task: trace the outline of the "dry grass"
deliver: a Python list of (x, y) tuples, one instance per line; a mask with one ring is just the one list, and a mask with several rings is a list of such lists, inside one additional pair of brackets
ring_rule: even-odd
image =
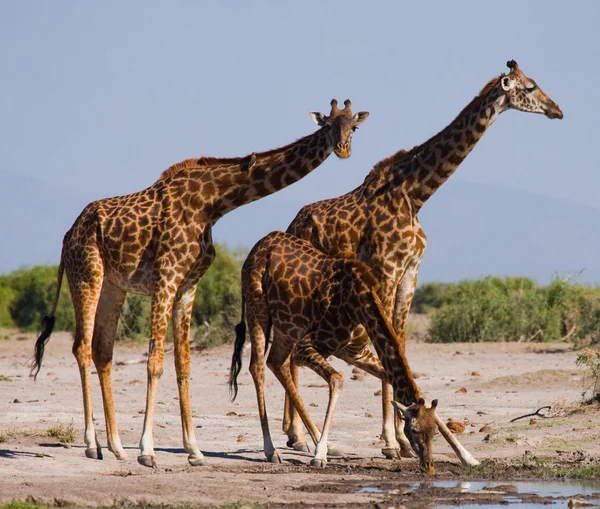
[(60, 443), (67, 444), (71, 444), (75, 442), (76, 438), (76, 432), (73, 423), (66, 425), (59, 420), (55, 426), (48, 428), (47, 432), (49, 436), (53, 437), (58, 439)]

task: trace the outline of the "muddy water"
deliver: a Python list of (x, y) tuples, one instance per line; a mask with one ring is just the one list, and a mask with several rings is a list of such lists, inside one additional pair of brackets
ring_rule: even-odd
[(387, 489), (383, 486), (361, 486), (356, 493), (380, 494), (384, 497), (399, 494), (408, 496), (407, 503), (410, 499), (424, 501), (429, 500), (428, 507), (434, 507), (438, 509), (449, 509), (459, 506), (475, 509), (500, 509), (509, 506), (520, 509), (540, 509), (554, 506), (561, 507), (566, 507), (570, 499), (577, 502), (579, 507), (600, 507), (600, 481), (531, 481), (527, 482), (493, 481), (437, 481), (435, 482), (417, 482), (403, 489)]

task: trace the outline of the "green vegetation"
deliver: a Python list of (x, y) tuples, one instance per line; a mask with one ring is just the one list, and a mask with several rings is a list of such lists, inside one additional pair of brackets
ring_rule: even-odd
[[(232, 250), (223, 245), (216, 245), (217, 257), (200, 282), (195, 298), (192, 316), (192, 327), (195, 331), (194, 338), (198, 345), (204, 347), (212, 346), (226, 342), (232, 339), (235, 324), (239, 321), (241, 308), (240, 275), (244, 252)], [(50, 311), (56, 291), (57, 266), (38, 266), (30, 269), (21, 269), (9, 274), (0, 276), (0, 327), (17, 327), (25, 331), (35, 331), (39, 329), (42, 317)], [(117, 338), (148, 340), (150, 336), (150, 319), (151, 305), (150, 298), (129, 294), (123, 307), (117, 331)], [(75, 324), (74, 315), (66, 277), (63, 280), (56, 316), (55, 330), (73, 331)]]
[(433, 342), (529, 341), (549, 342), (568, 339), (578, 345), (600, 343), (600, 289), (578, 284), (568, 284), (557, 280), (546, 286), (538, 286), (533, 280), (526, 278), (506, 278), (491, 277), (477, 280), (469, 280), (454, 284), (424, 284), (415, 292), (413, 311), (431, 313), (432, 321), (427, 340)]
[(13, 500), (10, 502), (0, 504), (0, 509), (46, 509), (48, 506), (20, 500)]
[[(600, 343), (600, 288), (562, 282), (557, 280), (546, 286), (540, 286), (533, 280), (523, 277), (489, 278), (462, 281), (458, 283), (425, 283), (415, 292), (411, 312), (429, 316), (423, 320), (426, 340), (432, 342), (534, 341), (539, 342), (570, 341), (579, 347)], [(223, 245), (216, 245), (217, 257), (200, 282), (195, 298), (192, 316), (192, 336), (197, 346), (204, 348), (221, 344), (232, 340), (234, 327), (241, 315), (240, 274), (244, 253), (232, 250)], [(25, 331), (38, 331), (42, 317), (51, 309), (56, 290), (56, 267), (39, 266), (0, 276), (0, 327), (17, 327)], [(134, 295), (128, 295), (122, 310), (116, 338), (147, 340), (150, 336), (150, 298)], [(56, 330), (74, 331), (74, 316), (67, 283), (64, 279), (56, 315)], [(430, 316), (431, 324), (426, 331)]]
[(584, 371), (584, 378), (583, 380), (584, 388), (582, 396), (585, 400), (587, 395), (589, 395), (591, 400), (596, 400), (600, 402), (600, 351), (589, 348), (585, 348), (578, 356), (575, 364)]

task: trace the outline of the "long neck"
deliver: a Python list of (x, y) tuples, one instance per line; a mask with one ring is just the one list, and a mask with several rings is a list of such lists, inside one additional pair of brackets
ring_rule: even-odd
[(323, 163), (333, 150), (327, 140), (327, 130), (323, 128), (314, 133), (284, 147), (267, 152), (255, 154), (255, 159), (250, 166), (245, 160), (240, 164), (223, 167), (215, 170), (213, 190), (206, 213), (208, 219), (214, 222), (231, 210), (276, 192), (303, 178)]
[(407, 360), (402, 348), (398, 337), (383, 312), (383, 307), (374, 291), (362, 292), (361, 299), (361, 305), (358, 312), (362, 314), (362, 322), (375, 348), (377, 354), (382, 363), (389, 382), (392, 386), (395, 400), (408, 407), (420, 398), (420, 392), (414, 380)]
[(414, 148), (405, 155), (398, 153), (377, 165), (364, 185), (369, 188), (369, 196), (395, 195), (394, 202), (399, 198), (408, 198), (415, 213), (455, 171), (479, 141), (501, 112), (506, 111), (505, 97), (498, 78), (490, 82), (478, 96), (443, 130), (421, 145)]

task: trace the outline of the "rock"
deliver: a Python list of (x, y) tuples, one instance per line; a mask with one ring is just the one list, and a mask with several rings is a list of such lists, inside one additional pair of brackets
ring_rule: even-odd
[(229, 411), (231, 412), (227, 412), (226, 415), (227, 416), (237, 416), (237, 413), (234, 411)]
[(465, 430), (465, 424), (457, 421), (453, 421), (452, 419), (448, 419), (447, 423), (446, 424), (449, 430), (450, 429), (453, 433), (458, 434), (462, 434)]
[(374, 414), (372, 412), (368, 411), (366, 412), (365, 413), (365, 417), (370, 418), (374, 418)]
[(238, 443), (245, 442), (245, 439), (244, 435), (238, 435), (237, 440), (236, 440)]
[(313, 402), (312, 401), (309, 405), (309, 406), (314, 407), (318, 407), (319, 405)]
[(380, 389), (374, 393), (374, 396), (382, 396), (382, 390)]
[(485, 425), (479, 429), (479, 432), (487, 432), (491, 431), (491, 426), (490, 426), (486, 424), (487, 425)]
[(468, 392), (466, 387), (462, 386), (464, 387), (462, 387), (456, 391), (454, 392), (457, 393), (466, 393)]
[(529, 422), (530, 425), (535, 425), (537, 422), (537, 420), (533, 418), (531, 418)]
[(22, 402), (18, 399), (16, 397), (13, 401), (13, 403), (20, 403)]
[(482, 376), (481, 375), (478, 371), (472, 371), (470, 374), (470, 376), (474, 377), (478, 376)]

